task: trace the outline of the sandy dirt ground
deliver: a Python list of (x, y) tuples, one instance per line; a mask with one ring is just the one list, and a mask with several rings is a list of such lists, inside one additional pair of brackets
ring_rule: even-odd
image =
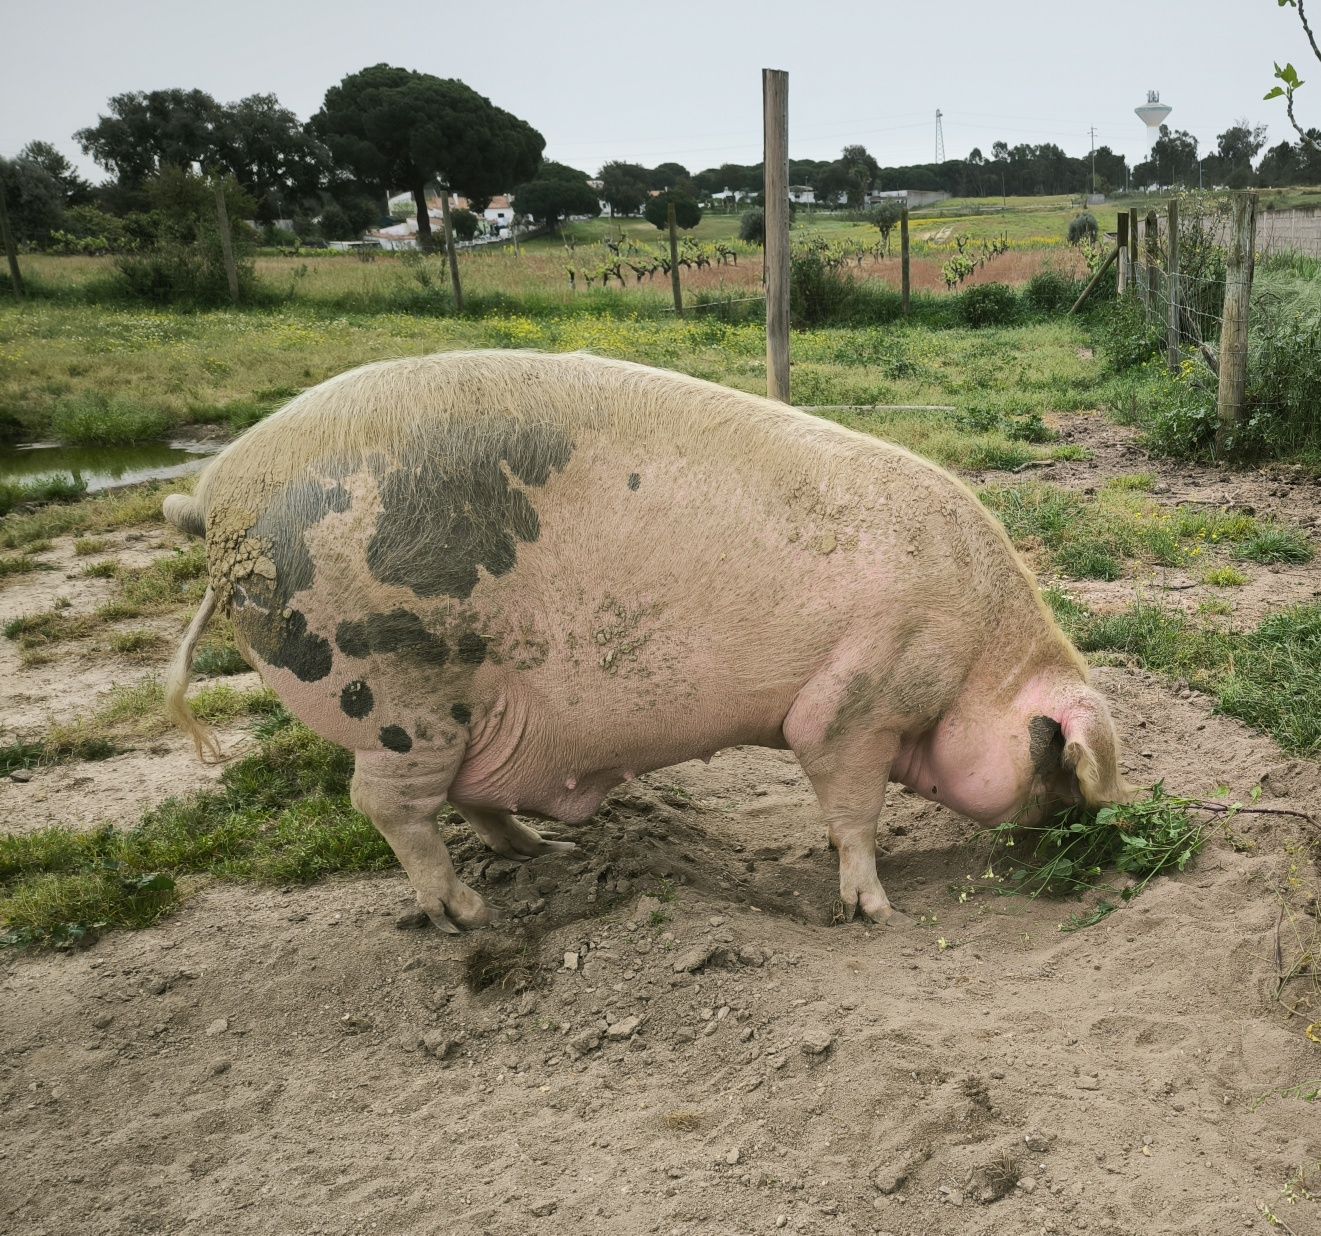
[[(1089, 930), (1058, 931), (1074, 904), (995, 896), (981, 878), (989, 855), (964, 821), (893, 786), (882, 825), (881, 879), (916, 926), (893, 931), (831, 923), (836, 874), (807, 785), (787, 752), (739, 749), (642, 778), (569, 836), (579, 849), (519, 866), (489, 854), (463, 828), (447, 830), (459, 872), (505, 912), (499, 927), (459, 938), (412, 926), (412, 896), (401, 873), (280, 889), (200, 883), (181, 911), (149, 931), (109, 935), (82, 952), (8, 954), (0, 967), (0, 1233), (29, 1236), (166, 1233), (412, 1234), (768, 1233), (1175, 1234), (1321, 1233), (1321, 1208), (1289, 1185), (1321, 1156), (1321, 1107), (1285, 1092), (1321, 1078), (1321, 1051), (1277, 992), (1288, 914), (1309, 924), (1305, 890), (1317, 882), (1305, 822), (1284, 815), (1239, 815), (1181, 877), (1163, 880)], [(1317, 813), (1321, 771), (1213, 709), (1209, 699), (1141, 671), (1102, 667), (1094, 676), (1115, 710), (1131, 779), (1192, 793), (1263, 791), (1259, 806)], [(1068, 464), (1042, 478), (1083, 487), (1105, 470), (1156, 471), (1171, 493), (1229, 494), (1301, 524), (1321, 510), (1286, 477), (1221, 478), (1157, 466), (1130, 452), (1124, 432), (1074, 417), (1066, 432), (1098, 440), (1098, 469)], [(172, 739), (130, 756), (165, 772), (141, 797), (201, 784)], [(114, 760), (39, 774), (94, 778), (73, 791), (84, 803), (124, 782)], [(9, 829), (24, 827), (36, 778), (1, 800)]]

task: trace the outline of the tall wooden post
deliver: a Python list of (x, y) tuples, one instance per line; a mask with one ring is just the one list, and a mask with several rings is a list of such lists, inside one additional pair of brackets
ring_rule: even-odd
[(1182, 343), (1180, 319), (1181, 287), (1179, 264), (1179, 212), (1177, 199), (1172, 199), (1168, 204), (1167, 273), (1167, 362), (1171, 373), (1178, 373), (1182, 360)]
[(223, 177), (217, 174), (214, 181), (214, 187), (216, 210), (223, 260), (226, 272), (231, 303), (238, 304), (240, 296), (239, 281), (232, 236), (225, 199)]
[(9, 222), (3, 182), (0, 182), (0, 240), (3, 244), (7, 259), (11, 284), (15, 297), (20, 301), (24, 298), (25, 290), (19, 265), (16, 245)]
[(783, 70), (763, 69), (765, 238), (767, 313), (767, 380), (769, 397), (788, 403), (790, 399), (790, 265), (788, 174), (788, 72)]
[(456, 313), (463, 313), (463, 297), (453, 233), (450, 200), (450, 189), (448, 185), (441, 185), (442, 214), (444, 239), (450, 270)]
[(1145, 222), (1145, 245), (1146, 249), (1145, 260), (1147, 274), (1146, 289), (1148, 319), (1154, 315), (1159, 303), (1159, 228), (1158, 217), (1154, 209), (1148, 212)]
[(1118, 214), (1117, 223), (1117, 237), (1118, 259), (1117, 290), (1118, 296), (1122, 297), (1127, 290), (1130, 281), (1129, 244), (1129, 215), (1122, 211)]
[(1129, 280), (1132, 285), (1138, 286), (1138, 213), (1136, 208), (1131, 208), (1128, 212), (1128, 258)]
[(672, 198), (667, 202), (667, 222), (669, 239), (671, 280), (676, 317), (684, 317), (678, 259), (678, 246), (675, 204)]
[(1254, 268), (1254, 246), (1257, 199), (1255, 192), (1235, 194), (1227, 258), (1226, 284), (1219, 353), (1219, 380), (1217, 406), (1217, 447), (1222, 450), (1230, 445), (1243, 416), (1247, 370), (1249, 311)]
[(903, 316), (908, 316), (910, 312), (911, 290), (911, 263), (909, 210), (906, 201), (902, 211), (900, 224), (901, 232), (902, 306)]

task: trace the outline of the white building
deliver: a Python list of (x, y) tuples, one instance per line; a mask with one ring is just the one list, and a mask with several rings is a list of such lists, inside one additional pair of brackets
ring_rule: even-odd
[(483, 213), (483, 217), (495, 229), (495, 234), (502, 238), (507, 238), (511, 233), (515, 211), (509, 195), (499, 195), (492, 198)]
[(797, 205), (816, 205), (815, 192), (812, 186), (800, 185), (790, 185), (788, 191), (790, 201)]

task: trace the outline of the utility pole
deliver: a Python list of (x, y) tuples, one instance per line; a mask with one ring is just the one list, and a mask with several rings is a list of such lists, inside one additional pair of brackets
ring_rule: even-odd
[(1094, 197), (1096, 193), (1095, 150), (1095, 142), (1096, 130), (1094, 125), (1089, 128), (1091, 143), (1091, 193)]
[(938, 108), (935, 115), (936, 122), (935, 141), (935, 160), (938, 165), (945, 161), (945, 148), (942, 118), (943, 112)]

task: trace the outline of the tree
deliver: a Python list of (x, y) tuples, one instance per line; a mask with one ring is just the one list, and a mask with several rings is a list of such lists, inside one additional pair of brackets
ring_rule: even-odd
[(92, 185), (81, 176), (67, 158), (51, 144), (40, 140), (35, 140), (28, 143), (19, 153), (18, 158), (33, 163), (54, 179), (59, 186), (66, 206), (83, 205), (89, 203), (92, 197)]
[(256, 201), (256, 218), (263, 222), (288, 216), (305, 203), (316, 200), (330, 165), (329, 152), (291, 111), (281, 106), (275, 95), (253, 95), (220, 109), (220, 117), (214, 138), (216, 164), (234, 176)]
[(120, 94), (109, 99), (109, 115), (100, 116), (97, 123), (74, 134), (84, 152), (117, 178), (122, 186), (138, 188), (165, 167), (189, 167), (196, 163), (209, 164), (216, 152), (216, 135), (222, 123), (222, 108), (206, 91), (174, 89)]
[(601, 167), (597, 177), (602, 181), (601, 197), (610, 207), (612, 214), (630, 215), (636, 214), (647, 200), (649, 173), (642, 166), (621, 161), (609, 161)]
[(843, 149), (840, 161), (843, 167), (848, 184), (848, 201), (850, 206), (858, 207), (862, 204), (867, 193), (874, 188), (880, 173), (879, 164), (863, 145), (850, 145)]
[(61, 185), (51, 174), (34, 161), (21, 157), (10, 160), (0, 158), (0, 190), (5, 196), (11, 230), (17, 243), (43, 244), (54, 230), (61, 228), (64, 218), (64, 193)]
[(692, 178), (686, 167), (676, 162), (666, 162), (658, 165), (648, 173), (648, 185), (649, 189), (662, 190), (671, 189), (691, 183)]
[[(327, 91), (322, 108), (312, 120), (313, 131), (328, 145), (336, 162), (349, 169), (360, 180), (385, 190), (402, 185), (412, 191), (416, 208), (419, 245), (430, 249), (432, 240), (426, 193), (427, 181), (436, 178), (448, 189), (478, 202), (532, 177), (540, 165), (545, 138), (527, 123), (498, 107), (457, 79), (445, 79), (379, 63), (349, 76)], [(463, 304), (457, 264), (452, 255), (450, 265), (456, 305)]]
[(474, 239), (478, 233), (480, 225), (480, 218), (474, 211), (467, 209), (458, 209), (453, 212), (451, 219), (451, 226), (454, 235), (461, 240), (470, 241)]
[(586, 173), (553, 161), (545, 161), (534, 179), (515, 188), (513, 194), (514, 205), (520, 213), (541, 223), (553, 232), (563, 218), (572, 215), (599, 216), (601, 207), (597, 192), (589, 185)]
[(644, 209), (644, 217), (658, 229), (665, 229), (668, 225), (668, 203), (673, 201), (675, 208), (676, 227), (686, 230), (696, 227), (700, 221), (702, 212), (697, 202), (690, 196), (679, 191), (670, 191), (649, 198)]
[(1213, 183), (1224, 183), (1233, 188), (1247, 187), (1254, 178), (1253, 162), (1265, 145), (1267, 130), (1266, 125), (1250, 126), (1246, 119), (1241, 119), (1217, 137), (1217, 150), (1204, 161), (1208, 175)]
[(836, 161), (826, 165), (819, 174), (816, 180), (815, 187), (817, 201), (827, 205), (833, 205), (843, 198), (847, 198), (850, 192), (851, 182), (848, 170), (842, 161)]
[(765, 216), (764, 209), (755, 208), (746, 212), (741, 216), (739, 234), (740, 239), (746, 242), (764, 246), (765, 240)]
[(880, 231), (887, 256), (889, 251), (889, 240), (892, 230), (902, 219), (905, 207), (905, 203), (896, 198), (885, 200), (867, 212), (867, 221)]

